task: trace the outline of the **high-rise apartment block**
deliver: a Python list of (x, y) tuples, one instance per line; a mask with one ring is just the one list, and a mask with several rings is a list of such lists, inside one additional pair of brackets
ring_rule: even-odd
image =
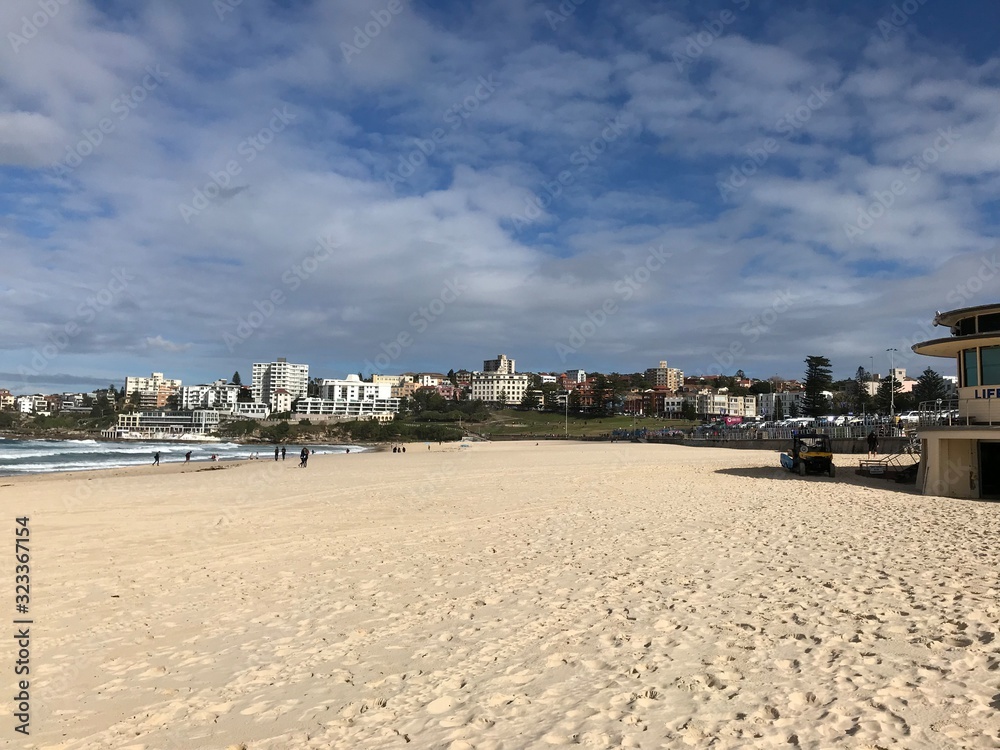
[(307, 364), (298, 364), (288, 363), (285, 358), (279, 358), (273, 363), (253, 363), (252, 368), (252, 378), (251, 391), (255, 401), (273, 405), (275, 391), (282, 389), (288, 392), (293, 400), (307, 395), (309, 380), (309, 368)]
[(653, 381), (654, 387), (665, 387), (672, 391), (676, 391), (683, 385), (684, 379), (684, 374), (680, 369), (667, 367), (667, 361), (660, 361), (658, 367), (654, 368), (647, 368), (646, 373), (647, 377)]
[(497, 358), (492, 360), (485, 360), (483, 364), (483, 372), (487, 373), (506, 374), (513, 374), (516, 372), (515, 367), (515, 360), (509, 359), (503, 354), (499, 354)]

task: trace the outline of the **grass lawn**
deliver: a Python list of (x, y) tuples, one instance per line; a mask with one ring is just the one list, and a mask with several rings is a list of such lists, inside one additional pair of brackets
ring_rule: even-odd
[[(484, 423), (470, 424), (471, 429), (485, 436), (521, 435), (526, 436), (566, 436), (566, 417), (564, 413), (552, 413), (532, 411), (502, 410), (493, 412), (490, 420)], [(609, 433), (615, 429), (632, 430), (633, 422), (632, 416), (618, 416), (593, 418), (575, 415), (570, 413), (568, 423), (569, 437), (597, 436)], [(687, 428), (697, 423), (681, 420), (667, 420), (650, 417), (635, 417), (635, 428), (661, 429), (670, 427)]]

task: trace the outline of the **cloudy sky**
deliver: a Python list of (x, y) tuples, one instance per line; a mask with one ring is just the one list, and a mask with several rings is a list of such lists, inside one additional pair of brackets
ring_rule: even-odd
[(22, 391), (80, 389), (158, 370), (189, 383), (209, 381), (281, 356), (311, 365), (313, 375), (338, 378), (349, 372), (473, 369), (500, 352), (517, 359), (519, 370), (641, 370), (663, 359), (687, 372), (801, 376), (807, 354), (828, 355), (839, 378), (862, 366), (887, 370), (889, 347), (911, 372), (931, 365), (953, 375), (951, 362), (913, 356), (909, 343), (947, 333), (929, 328), (933, 312), (1000, 300), (1000, 57), (995, 40), (1000, 10), (995, 2), (787, 3), (742, 0), (702, 3), (584, 0), (485, 0), (473, 4), (394, 0), (358, 2), (7, 0), (0, 7), (0, 300), (0, 386)]

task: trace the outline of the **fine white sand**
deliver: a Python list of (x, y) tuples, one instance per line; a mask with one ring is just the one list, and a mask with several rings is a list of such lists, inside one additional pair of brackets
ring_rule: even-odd
[(316, 456), (303, 471), (294, 460), (117, 471), (0, 481), (0, 500), (12, 529), (15, 515), (30, 516), (32, 564), (32, 734), (28, 739), (12, 733), (13, 674), (5, 664), (0, 745), (35, 748), (184, 749), (193, 748), (531, 748), (572, 744), (596, 748), (1000, 748), (1000, 504), (919, 496), (909, 487), (853, 476), (857, 457), (842, 457), (837, 478), (800, 478), (777, 468), (777, 453), (630, 444), (510, 443), (408, 447), (407, 452)]

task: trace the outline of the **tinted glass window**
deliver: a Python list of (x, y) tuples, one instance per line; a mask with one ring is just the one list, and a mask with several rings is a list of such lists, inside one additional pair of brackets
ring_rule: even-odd
[(955, 327), (956, 335), (962, 336), (976, 333), (975, 322), (976, 318), (973, 318), (960, 319)]
[(964, 383), (966, 387), (979, 386), (977, 359), (977, 349), (970, 349), (964, 351), (963, 355), (964, 363), (963, 369)]
[(982, 370), (982, 385), (987, 386), (996, 385), (1000, 385), (1000, 346), (994, 346), (992, 347), (986, 347), (981, 349)]
[(1000, 331), (1000, 313), (994, 313), (996, 314), (983, 315), (978, 318), (978, 331), (981, 333), (996, 332)]

